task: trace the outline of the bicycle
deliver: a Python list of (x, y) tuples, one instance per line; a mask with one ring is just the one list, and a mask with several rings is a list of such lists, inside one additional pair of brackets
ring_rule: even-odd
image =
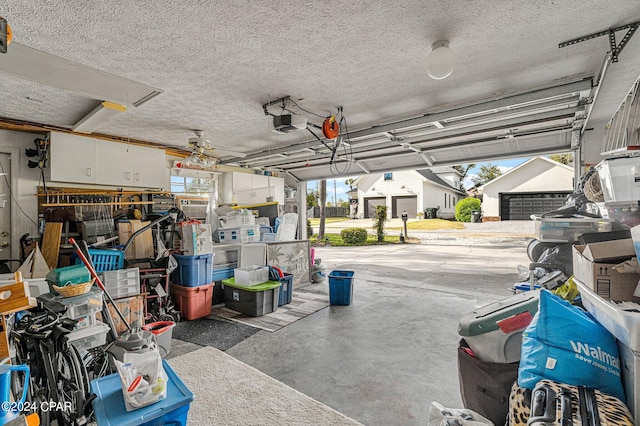
[[(77, 349), (67, 341), (66, 335), (72, 332), (78, 321), (66, 318), (60, 318), (61, 313), (45, 309), (40, 312), (28, 312), (16, 322), (11, 330), (10, 335), (16, 351), (15, 355), (17, 364), (26, 364), (30, 367), (31, 375), (27, 392), (29, 404), (25, 408), (39, 413), (41, 425), (48, 426), (55, 419), (58, 425), (78, 426), (86, 424), (91, 414), (91, 403), (94, 397), (89, 390), (89, 378)], [(14, 383), (14, 392), (21, 392), (21, 383)]]

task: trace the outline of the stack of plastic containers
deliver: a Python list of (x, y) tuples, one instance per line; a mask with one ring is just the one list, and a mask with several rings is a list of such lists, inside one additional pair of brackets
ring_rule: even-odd
[(269, 266), (252, 265), (244, 267), (234, 269), (234, 277), (222, 280), (224, 287), (226, 307), (249, 316), (259, 316), (276, 311), (279, 305), (281, 281), (269, 281)]
[(204, 317), (211, 314), (213, 290), (212, 274), (213, 254), (208, 254), (192, 256), (188, 256), (173, 254), (178, 263), (178, 267), (171, 274), (171, 283), (170, 287), (173, 298), (184, 319), (189, 320), (193, 320)]
[(78, 320), (75, 330), (67, 335), (68, 341), (74, 345), (81, 353), (95, 347), (101, 346), (106, 343), (106, 337), (110, 327), (96, 319), (96, 314), (102, 310), (103, 296), (103, 291), (93, 286), (87, 293), (72, 297), (64, 297), (50, 293), (43, 294), (38, 297), (44, 304), (59, 302), (68, 307), (64, 317)]
[(223, 218), (224, 226), (217, 230), (220, 243), (243, 243), (256, 242), (260, 240), (260, 226), (255, 225), (255, 218), (253, 214), (246, 209), (242, 209), (226, 216)]

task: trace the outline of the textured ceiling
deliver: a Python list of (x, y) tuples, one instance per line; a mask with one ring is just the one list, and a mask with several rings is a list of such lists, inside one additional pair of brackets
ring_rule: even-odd
[[(81, 0), (6, 0), (0, 4), (0, 14), (13, 26), (14, 42), (162, 90), (162, 94), (101, 125), (96, 132), (175, 146), (186, 146), (193, 129), (202, 129), (216, 147), (252, 154), (264, 153), (293, 145), (322, 147), (309, 133), (275, 134), (260, 105), (289, 94), (301, 107), (317, 115), (303, 113), (316, 125), (342, 105), (350, 133), (485, 99), (504, 93), (522, 92), (576, 75), (597, 75), (609, 46), (605, 36), (560, 49), (558, 43), (640, 19), (640, 4), (637, 0), (585, 1), (435, 1), (419, 0), (377, 1), (202, 1), (128, 0), (92, 2)], [(68, 128), (92, 109), (100, 100), (0, 73), (0, 116)], [(611, 117), (640, 72), (640, 35), (635, 35), (607, 74), (589, 122), (602, 123)], [(489, 148), (467, 147), (465, 151), (451, 146), (432, 152), (436, 164), (462, 161), (461, 152), (472, 158), (515, 155), (519, 152), (568, 149), (567, 137), (552, 136), (545, 142), (492, 143)], [(438, 81), (428, 78), (424, 64), (432, 42), (449, 39), (458, 63), (451, 77)], [(418, 154), (403, 153), (387, 165), (394, 168), (425, 167)], [(297, 177), (307, 180), (332, 173), (325, 160), (320, 167), (297, 170)], [(262, 160), (261, 166), (288, 169), (281, 156), (275, 161)], [(302, 167), (315, 156), (309, 152), (297, 167)], [(360, 173), (361, 167), (351, 167), (349, 174)], [(371, 158), (370, 167), (380, 162)]]

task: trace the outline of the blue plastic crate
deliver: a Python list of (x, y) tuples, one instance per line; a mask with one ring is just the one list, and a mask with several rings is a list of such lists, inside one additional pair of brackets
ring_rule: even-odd
[(293, 274), (284, 273), (284, 277), (278, 279), (282, 284), (280, 288), (278, 307), (283, 305), (291, 303), (292, 298), (293, 286)]
[(220, 281), (224, 279), (229, 278), (234, 276), (234, 267), (220, 268), (215, 268), (214, 266), (212, 276), (212, 280), (210, 280), (214, 282), (216, 281)]
[(207, 254), (191, 256), (173, 254), (179, 266), (171, 273), (171, 280), (173, 283), (189, 287), (194, 287), (212, 283), (212, 274), (213, 254)]
[[(93, 265), (96, 272), (100, 273), (101, 272), (119, 270), (124, 268), (124, 252), (118, 250), (98, 249), (89, 248), (88, 251)], [(77, 256), (74, 263), (78, 264), (82, 264), (82, 260)]]
[(332, 305), (350, 305), (353, 298), (353, 283), (354, 271), (333, 270), (329, 275), (330, 303)]
[(103, 426), (115, 425), (120, 426), (150, 426), (173, 425), (186, 426), (188, 411), (194, 398), (194, 394), (177, 375), (164, 359), (163, 366), (168, 377), (167, 392), (166, 398), (148, 406), (128, 412), (125, 407), (120, 379), (117, 373), (93, 380), (90, 384), (91, 392), (97, 395), (93, 403), (97, 425)]

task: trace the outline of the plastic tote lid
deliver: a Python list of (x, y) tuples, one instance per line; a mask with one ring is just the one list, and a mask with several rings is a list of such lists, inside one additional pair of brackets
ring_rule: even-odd
[(135, 351), (141, 349), (146, 346), (150, 348), (152, 344), (153, 340), (153, 333), (150, 331), (139, 329), (133, 329), (130, 331), (126, 332), (119, 336), (115, 343), (115, 345), (123, 348), (128, 351)]
[(160, 321), (151, 323), (142, 326), (142, 330), (146, 330), (156, 335), (161, 334), (169, 330), (174, 327), (176, 323), (172, 321)]

